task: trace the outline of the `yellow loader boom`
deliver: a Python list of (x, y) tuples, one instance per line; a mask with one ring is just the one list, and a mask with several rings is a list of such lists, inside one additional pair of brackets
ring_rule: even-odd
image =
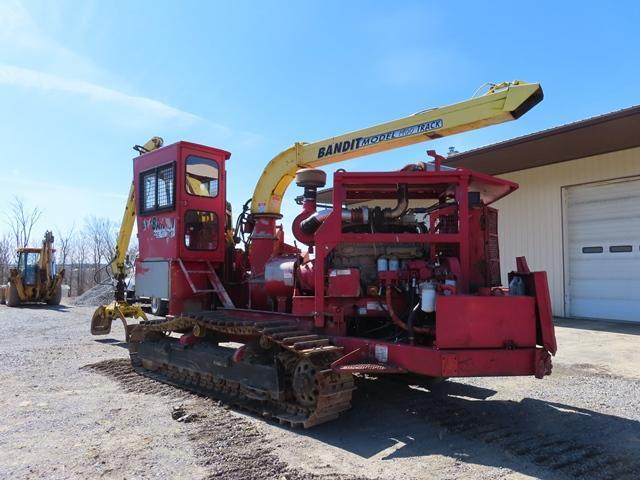
[(516, 119), (528, 111), (544, 98), (540, 84), (516, 81), (492, 86), (486, 94), (452, 105), (423, 111), (406, 117), (349, 133), (311, 143), (299, 142), (275, 156), (265, 168), (256, 186), (252, 199), (251, 210), (252, 214), (280, 214), (281, 201), (287, 188), (295, 176), (297, 170), (304, 168), (314, 168), (354, 158), (414, 144)]

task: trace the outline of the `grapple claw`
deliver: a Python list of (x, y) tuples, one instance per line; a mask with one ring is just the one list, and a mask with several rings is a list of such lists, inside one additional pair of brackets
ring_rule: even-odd
[(106, 306), (102, 305), (95, 310), (91, 322), (91, 335), (104, 335), (110, 333), (111, 327), (111, 319), (108, 318), (106, 312)]
[(126, 322), (126, 318), (138, 318), (147, 319), (146, 315), (140, 306), (136, 304), (132, 305), (125, 302), (115, 301), (108, 305), (101, 305), (94, 312), (91, 323), (91, 333), (94, 335), (105, 335), (110, 333), (113, 320), (118, 318), (122, 321), (125, 331), (125, 335), (126, 341), (129, 341), (130, 327)]

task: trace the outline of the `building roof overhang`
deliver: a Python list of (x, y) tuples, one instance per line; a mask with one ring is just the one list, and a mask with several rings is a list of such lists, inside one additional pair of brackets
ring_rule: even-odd
[(640, 105), (624, 109), (549, 129), (457, 154), (447, 158), (443, 163), (452, 167), (462, 167), (481, 172), (496, 175), (548, 165), (640, 146)]

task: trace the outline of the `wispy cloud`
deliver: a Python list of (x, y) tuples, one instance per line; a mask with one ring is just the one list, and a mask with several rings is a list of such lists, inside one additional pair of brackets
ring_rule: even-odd
[(26, 68), (18, 67), (14, 65), (0, 64), (0, 84), (9, 85), (24, 88), (65, 92), (85, 96), (96, 101), (105, 102), (145, 112), (151, 116), (161, 120), (177, 120), (189, 122), (204, 121), (201, 117), (168, 105), (156, 100), (141, 96), (130, 95), (114, 89), (86, 81), (66, 77)]
[(170, 126), (172, 131), (184, 131), (206, 140), (219, 141), (223, 139), (241, 146), (252, 146), (259, 140), (259, 136), (249, 132), (235, 130), (225, 125), (137, 92), (114, 74), (95, 63), (93, 59), (83, 56), (64, 46), (43, 29), (25, 6), (18, 0), (0, 1), (0, 84), (17, 88), (34, 90), (43, 93), (56, 92), (83, 98), (101, 107), (94, 110), (96, 117), (105, 117), (120, 127), (145, 129), (154, 128), (162, 130)]
[(34, 179), (15, 169), (7, 174), (0, 177), (0, 185), (5, 185), (13, 188), (28, 195), (35, 194), (41, 194), (46, 198), (52, 199), (61, 196), (72, 198), (100, 197), (106, 199), (126, 200), (127, 196), (125, 193), (120, 193), (104, 190), (97, 191), (91, 188), (86, 188), (74, 185), (72, 186)]
[(23, 66), (36, 64), (40, 70), (52, 72), (58, 71), (71, 72), (75, 75), (91, 79), (101, 78), (111, 80), (115, 78), (106, 70), (101, 68), (92, 60), (76, 53), (62, 45), (38, 25), (34, 18), (20, 1), (15, 0), (0, 1), (0, 57), (4, 62)]
[(165, 123), (169, 121), (176, 127), (191, 127), (197, 124), (215, 132), (219, 136), (230, 136), (230, 129), (225, 126), (209, 122), (197, 115), (148, 97), (127, 92), (128, 88), (115, 75), (99, 66), (91, 59), (83, 56), (62, 45), (38, 24), (36, 20), (19, 0), (0, 1), (0, 84), (14, 87), (37, 90), (43, 92), (59, 92), (81, 97), (102, 104), (102, 109), (95, 114), (111, 117), (115, 123), (129, 127), (137, 125), (151, 126)]

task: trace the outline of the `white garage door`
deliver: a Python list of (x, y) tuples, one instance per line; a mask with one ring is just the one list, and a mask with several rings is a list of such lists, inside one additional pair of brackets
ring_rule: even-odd
[(634, 178), (564, 188), (566, 254), (565, 252), (565, 304), (567, 316), (578, 317), (625, 320), (640, 322), (640, 179)]

